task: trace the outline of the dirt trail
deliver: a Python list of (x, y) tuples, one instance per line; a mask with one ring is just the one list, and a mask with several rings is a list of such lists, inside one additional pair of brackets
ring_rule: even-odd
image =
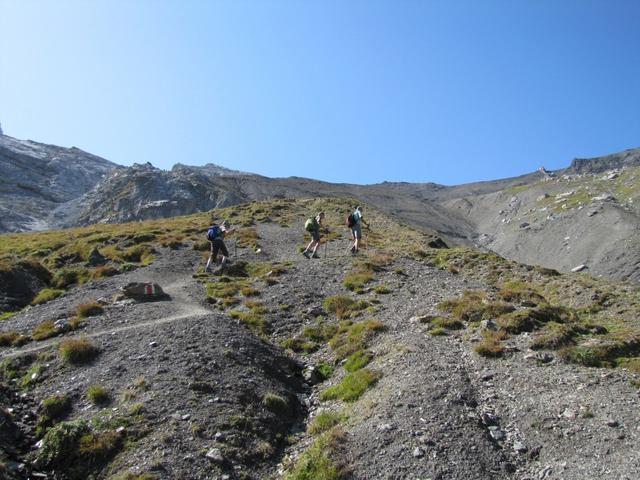
[[(154, 316), (158, 313), (151, 314), (154, 318), (116, 327), (103, 328), (92, 331), (81, 330), (73, 333), (40, 342), (35, 345), (29, 344), (23, 347), (17, 347), (13, 351), (0, 353), (0, 359), (11, 358), (22, 355), (34, 353), (45, 350), (58, 343), (63, 339), (82, 337), (89, 338), (95, 338), (116, 333), (140, 329), (177, 321), (191, 319), (212, 314), (211, 310), (203, 307), (202, 288), (192, 276), (192, 268), (180, 271), (173, 270), (169, 273), (173, 280), (170, 284), (163, 285), (163, 289), (170, 299), (152, 303), (141, 303), (131, 307), (136, 308), (142, 318), (149, 318), (145, 311), (164, 303), (170, 304), (169, 308), (161, 310), (169, 310), (170, 314)], [(151, 275), (157, 282), (161, 283), (165, 277), (160, 269), (159, 275)], [(108, 319), (115, 316), (120, 312), (111, 312), (108, 308), (104, 315)], [(199, 298), (193, 296), (193, 291), (200, 292)]]

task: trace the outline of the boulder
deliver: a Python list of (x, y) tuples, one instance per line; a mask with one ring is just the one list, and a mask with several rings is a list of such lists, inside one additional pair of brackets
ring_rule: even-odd
[(165, 298), (168, 296), (157, 283), (133, 282), (122, 287), (121, 292), (125, 297), (140, 300), (148, 300)]

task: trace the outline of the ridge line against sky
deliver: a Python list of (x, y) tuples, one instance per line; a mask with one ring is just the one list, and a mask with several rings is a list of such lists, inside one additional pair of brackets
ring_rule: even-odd
[(596, 157), (640, 146), (640, 48), (640, 3), (634, 0), (438, 1), (242, 1), (94, 0), (0, 0), (0, 117), (5, 135), (47, 143), (78, 147), (119, 164), (150, 163), (166, 170), (176, 163), (195, 165), (210, 163), (272, 177), (300, 176), (327, 181), (366, 184), (388, 181), (431, 182), (448, 185), (518, 176), (540, 168), (559, 169), (568, 166), (572, 158)]

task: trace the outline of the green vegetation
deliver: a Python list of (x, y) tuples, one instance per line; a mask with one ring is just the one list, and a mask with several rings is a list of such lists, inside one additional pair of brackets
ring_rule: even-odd
[(68, 339), (61, 342), (59, 349), (60, 356), (65, 362), (75, 365), (79, 365), (87, 363), (91, 361), (98, 356), (99, 352), (98, 348), (93, 345), (88, 339), (84, 338), (78, 339)]
[(59, 297), (65, 293), (64, 290), (53, 288), (45, 288), (38, 293), (31, 303), (33, 305), (37, 305), (45, 303)]
[(371, 338), (378, 332), (384, 329), (384, 325), (378, 319), (365, 320), (367, 321), (356, 322), (345, 320), (341, 322), (336, 333), (329, 343), (330, 346), (339, 360), (346, 358), (354, 353), (364, 349)]
[(366, 301), (362, 300), (357, 301), (347, 296), (338, 295), (325, 298), (323, 303), (324, 309), (331, 313), (335, 314), (339, 318), (347, 318), (353, 316), (358, 316), (362, 310), (365, 310), (369, 305)]
[(363, 350), (358, 350), (353, 353), (347, 357), (344, 367), (348, 372), (354, 372), (364, 367), (369, 364), (372, 358), (370, 352)]
[(98, 303), (94, 301), (90, 301), (81, 304), (76, 307), (76, 314), (79, 319), (83, 319), (88, 317), (95, 316), (102, 314), (104, 311), (103, 307)]
[(44, 399), (41, 404), (39, 410), (38, 421), (36, 429), (36, 435), (40, 437), (45, 434), (48, 428), (49, 428), (69, 414), (72, 406), (70, 398), (65, 395), (54, 395)]
[(0, 346), (21, 346), (28, 342), (29, 338), (23, 335), (16, 331), (8, 331), (0, 333)]
[(108, 390), (104, 387), (100, 385), (95, 384), (88, 387), (86, 392), (86, 396), (89, 401), (95, 405), (104, 405), (110, 402), (110, 396)]
[(474, 350), (479, 354), (486, 357), (495, 358), (502, 356), (504, 349), (502, 342), (506, 337), (504, 333), (488, 330), (482, 331), (482, 340), (475, 346)]
[(321, 435), (298, 459), (289, 472), (284, 478), (286, 480), (340, 480), (344, 478), (345, 472), (343, 468), (333, 459), (340, 445), (344, 438), (344, 432), (337, 427)]
[(346, 275), (343, 282), (343, 286), (349, 290), (356, 292), (356, 293), (361, 292), (365, 284), (369, 283), (373, 279), (374, 275), (373, 272), (365, 271), (353, 271)]
[(321, 400), (339, 399), (348, 402), (352, 402), (356, 400), (369, 388), (377, 382), (381, 375), (377, 372), (365, 368), (356, 371), (345, 376), (343, 380), (338, 384), (325, 390), (320, 396)]
[(123, 445), (123, 436), (115, 431), (94, 431), (85, 420), (79, 420), (71, 422), (63, 422), (49, 429), (42, 439), (42, 447), (37, 451), (35, 463), (38, 468), (53, 469), (60, 472), (65, 472), (67, 478), (77, 480), (88, 478), (90, 473), (96, 471), (118, 452)]
[(288, 400), (284, 397), (272, 392), (268, 392), (270, 393), (265, 394), (262, 400), (262, 404), (269, 410), (277, 414), (281, 415), (285, 415), (291, 412), (291, 407)]
[(9, 312), (0, 313), (0, 321), (6, 320), (10, 318), (18, 312), (12, 311), (7, 311)]
[(321, 376), (323, 380), (325, 380), (329, 378), (333, 375), (334, 371), (334, 367), (329, 364), (325, 362), (322, 362), (318, 364), (317, 363), (316, 368), (318, 372)]
[(505, 313), (511, 312), (515, 309), (512, 305), (501, 302), (494, 302), (488, 301), (485, 292), (466, 290), (461, 298), (443, 301), (438, 306), (439, 309), (449, 313), (457, 319), (470, 322), (485, 319), (490, 319)]
[(312, 422), (308, 425), (307, 430), (310, 434), (315, 435), (325, 432), (345, 421), (347, 417), (344, 413), (339, 413), (327, 410), (323, 410), (314, 417)]
[(53, 320), (47, 320), (37, 325), (33, 330), (30, 337), (34, 340), (39, 341), (47, 339), (57, 335), (60, 331), (56, 328)]
[(245, 324), (248, 328), (256, 333), (261, 335), (266, 334), (266, 330), (268, 325), (267, 321), (263, 315), (253, 310), (249, 311), (235, 310), (229, 310), (229, 315), (233, 318), (238, 320)]

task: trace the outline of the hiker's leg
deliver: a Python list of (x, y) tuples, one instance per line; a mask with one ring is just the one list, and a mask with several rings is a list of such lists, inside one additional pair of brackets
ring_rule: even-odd
[(354, 241), (354, 246), (353, 251), (357, 252), (359, 248), (359, 242), (361, 238), (361, 229), (359, 224), (354, 228), (353, 232), (355, 240)]
[(215, 240), (211, 242), (210, 241), (211, 246), (211, 250), (210, 255), (205, 268), (205, 271), (208, 271), (212, 262), (215, 263), (217, 256), (219, 248)]
[(314, 240), (312, 239), (307, 246), (304, 251), (305, 252), (309, 252), (312, 247), (314, 243)]
[(315, 230), (311, 232), (313, 247), (312, 253), (315, 254), (317, 249), (320, 242), (320, 235), (318, 230)]
[(215, 240), (219, 240), (219, 248), (222, 255), (221, 264), (223, 265), (227, 262), (229, 255), (229, 253), (226, 246), (222, 240), (221, 239), (217, 239)]

